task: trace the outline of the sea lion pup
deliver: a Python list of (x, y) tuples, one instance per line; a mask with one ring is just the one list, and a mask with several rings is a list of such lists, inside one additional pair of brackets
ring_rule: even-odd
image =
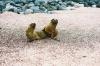
[(56, 30), (57, 23), (58, 25), (58, 20), (56, 19), (52, 19), (48, 25), (44, 27), (42, 31), (44, 31), (47, 36), (53, 39), (58, 39), (56, 38), (58, 34), (57, 28)]
[(26, 31), (26, 35), (28, 42), (34, 41), (35, 40), (39, 40), (45, 38), (46, 38), (46, 34), (42, 31), (35, 31), (36, 25), (35, 23), (31, 23)]

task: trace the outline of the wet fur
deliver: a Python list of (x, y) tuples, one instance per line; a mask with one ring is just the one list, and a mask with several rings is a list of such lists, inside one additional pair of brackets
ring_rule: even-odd
[(58, 34), (58, 29), (57, 31), (56, 27), (58, 23), (58, 20), (56, 19), (52, 19), (48, 25), (43, 28), (43, 30), (47, 35), (49, 37), (53, 39), (55, 39)]
[(42, 31), (35, 31), (36, 24), (35, 23), (31, 23), (26, 31), (26, 36), (28, 41), (30, 42), (36, 40), (40, 40), (41, 39), (46, 38), (46, 34)]

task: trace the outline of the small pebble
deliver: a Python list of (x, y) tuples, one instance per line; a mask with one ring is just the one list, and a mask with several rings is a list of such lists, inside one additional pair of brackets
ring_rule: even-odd
[(86, 58), (88, 56), (83, 56), (81, 57)]

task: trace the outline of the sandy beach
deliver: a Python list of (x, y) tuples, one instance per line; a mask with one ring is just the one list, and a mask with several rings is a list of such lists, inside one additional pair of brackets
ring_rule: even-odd
[[(0, 14), (0, 54), (0, 66), (100, 66), (100, 8), (92, 8), (88, 7), (88, 8), (83, 7), (81, 8), (77, 8), (74, 10), (67, 10), (55, 11), (49, 12), (52, 14), (42, 13), (37, 13), (24, 15), (22, 14), (18, 14), (10, 12), (5, 12), (2, 14)], [(40, 40), (37, 40), (30, 43), (26, 41), (25, 31), (30, 23), (36, 23), (36, 30), (40, 30), (46, 25), (50, 22), (51, 18), (52, 20), (53, 18), (58, 19), (58, 23), (57, 28), (59, 32), (58, 39), (61, 41), (56, 41), (49, 38)]]

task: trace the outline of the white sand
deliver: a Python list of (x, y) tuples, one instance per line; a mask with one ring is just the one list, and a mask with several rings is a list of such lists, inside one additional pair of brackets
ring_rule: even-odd
[[(61, 11), (56, 11), (50, 12), (53, 14), (48, 14), (40, 13), (25, 15), (19, 15), (14, 13), (8, 12), (6, 12), (2, 14), (0, 14), (0, 27), (3, 29), (0, 29), (0, 66), (100, 66), (100, 9), (98, 8), (78, 8), (78, 9), (70, 11), (65, 11), (67, 10)], [(35, 22), (37, 25), (37, 26), (36, 30), (40, 30), (53, 18), (59, 19), (58, 20), (59, 22), (57, 28), (59, 32), (58, 39), (60, 39), (60, 42), (50, 39), (46, 39), (34, 41), (30, 43), (27, 43), (26, 41), (25, 30), (27, 27), (31, 22)]]

